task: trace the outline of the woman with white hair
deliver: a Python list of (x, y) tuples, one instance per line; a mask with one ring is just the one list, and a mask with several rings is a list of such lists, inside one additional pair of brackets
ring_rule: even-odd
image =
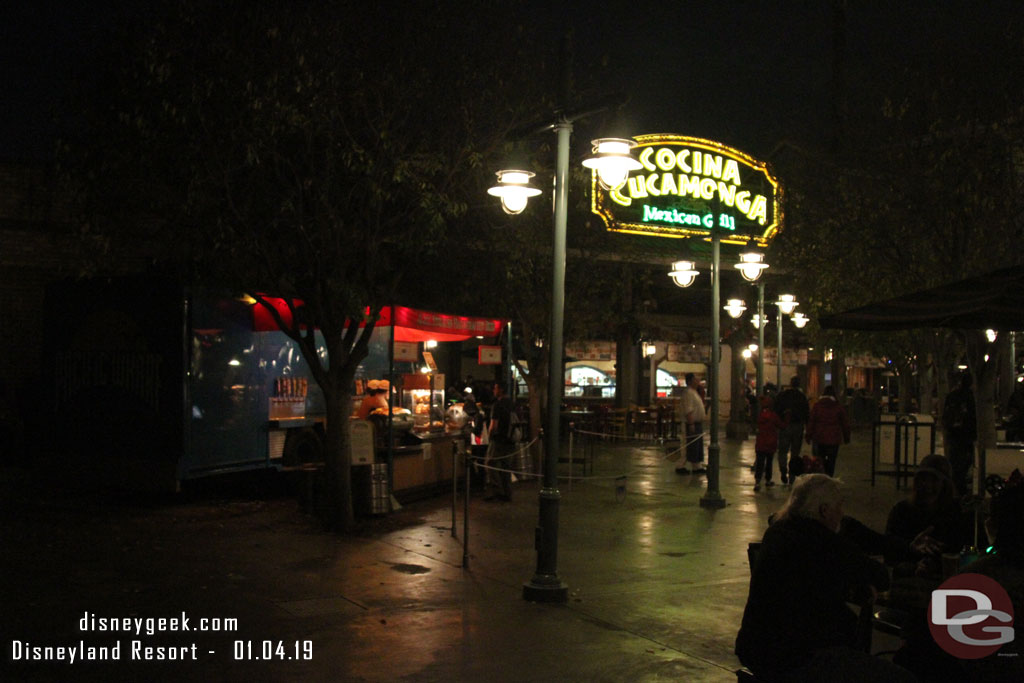
[(736, 644), (736, 653), (742, 663), (760, 677), (770, 680), (802, 681), (843, 680), (898, 681), (915, 680), (904, 669), (856, 649), (857, 617), (846, 604), (856, 589), (884, 590), (889, 586), (886, 568), (865, 555), (853, 542), (837, 533), (843, 516), (843, 489), (840, 481), (819, 473), (800, 476), (793, 487), (789, 499), (765, 534), (752, 571), (749, 594)]

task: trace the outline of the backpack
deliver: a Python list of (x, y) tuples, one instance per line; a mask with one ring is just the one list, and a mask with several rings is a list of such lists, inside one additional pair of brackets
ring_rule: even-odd
[(509, 426), (507, 434), (508, 441), (512, 443), (518, 443), (522, 441), (524, 432), (523, 423), (517, 411), (513, 406), (509, 413)]

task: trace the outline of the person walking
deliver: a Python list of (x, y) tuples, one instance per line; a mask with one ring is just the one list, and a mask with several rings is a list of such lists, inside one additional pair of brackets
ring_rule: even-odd
[(492, 469), (487, 470), (487, 488), (491, 491), (485, 496), (485, 500), (499, 500), (507, 502), (511, 500), (511, 473), (512, 457), (517, 444), (509, 437), (511, 417), (514, 405), (511, 399), (506, 394), (503, 386), (496, 382), (493, 386), (494, 403), (491, 408), (491, 417), (489, 429), (489, 445), (485, 459), (485, 465)]
[[(703, 463), (703, 424), (706, 414), (703, 400), (698, 392), (696, 380), (693, 373), (687, 373), (685, 377), (686, 385), (683, 392), (680, 404), (680, 413), (685, 426), (685, 444), (686, 460), (694, 474), (706, 473)], [(677, 474), (689, 474), (691, 470), (687, 466), (675, 468)]]
[(782, 484), (791, 483), (803, 471), (803, 464), (799, 459), (805, 426), (809, 417), (809, 405), (806, 397), (801, 390), (798, 376), (792, 376), (789, 387), (779, 392), (775, 398), (773, 406), (775, 412), (786, 425), (779, 430), (778, 445), (778, 462)]
[(848, 444), (850, 440), (850, 423), (846, 410), (836, 399), (834, 386), (830, 385), (825, 387), (823, 394), (811, 410), (806, 432), (806, 443), (814, 443), (817, 455), (822, 461), (825, 473), (830, 477), (834, 476), (836, 461), (840, 444)]
[(758, 415), (757, 423), (758, 429), (755, 444), (755, 478), (754, 491), (760, 491), (762, 476), (764, 476), (766, 486), (770, 487), (774, 485), (772, 478), (772, 463), (778, 442), (778, 432), (784, 425), (783, 421), (772, 409), (772, 399), (766, 395), (760, 398), (761, 409)]
[(959, 386), (948, 393), (944, 402), (942, 421), (944, 436), (945, 454), (950, 461), (953, 472), (953, 481), (959, 496), (971, 492), (967, 474), (974, 463), (974, 443), (977, 437), (977, 424), (975, 400), (972, 388), (972, 375), (965, 370), (960, 376)]

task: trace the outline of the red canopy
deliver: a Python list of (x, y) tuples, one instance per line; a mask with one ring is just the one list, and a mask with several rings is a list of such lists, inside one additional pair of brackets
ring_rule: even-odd
[[(383, 327), (394, 325), (395, 341), (415, 342), (432, 340), (441, 342), (465, 340), (475, 336), (492, 337), (499, 335), (503, 320), (451, 315), (425, 311), (400, 306), (384, 307), (376, 326)], [(268, 309), (263, 304), (257, 303), (252, 307), (254, 331), (272, 331), (280, 329)], [(274, 307), (286, 322), (291, 321), (291, 313), (284, 299), (273, 297), (266, 297), (267, 301)]]

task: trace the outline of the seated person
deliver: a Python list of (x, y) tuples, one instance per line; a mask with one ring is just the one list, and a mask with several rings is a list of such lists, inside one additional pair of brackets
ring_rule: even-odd
[(802, 681), (847, 680), (852, 670), (863, 680), (880, 681), (914, 680), (903, 669), (856, 649), (857, 617), (847, 604), (854, 590), (885, 590), (888, 586), (887, 569), (864, 554), (855, 543), (837, 533), (843, 516), (843, 496), (840, 481), (819, 473), (798, 477), (787, 502), (765, 534), (752, 573), (748, 599), (736, 643), (736, 653), (742, 663), (760, 677), (770, 680)]
[(944, 455), (932, 454), (922, 459), (914, 474), (912, 491), (908, 499), (898, 502), (890, 512), (885, 531), (886, 535), (901, 540), (904, 546), (909, 548), (913, 539), (923, 532), (936, 542), (926, 549), (915, 548), (896, 556), (887, 553), (887, 559), (897, 565), (894, 575), (941, 575), (940, 556), (942, 552), (958, 552), (971, 539), (969, 518), (964, 514), (955, 496), (951, 465)]
[[(921, 680), (939, 683), (958, 683), (962, 681), (1024, 681), (1024, 642), (1018, 635), (1012, 642), (1002, 645), (996, 653), (977, 659), (962, 659), (952, 656), (937, 645), (930, 631), (926, 613), (922, 610), (903, 630), (904, 644), (894, 656), (894, 661), (914, 672)], [(965, 567), (960, 573), (971, 573), (984, 575), (996, 580), (1009, 594), (1017, 624), (1024, 613), (1024, 527), (1020, 524), (1024, 516), (1024, 484), (1007, 486), (992, 498), (989, 515), (984, 524), (992, 546), (991, 552)]]
[(1008, 484), (991, 499), (990, 513), (985, 522), (985, 529), (991, 544), (991, 552), (965, 567), (961, 573), (975, 573), (987, 576), (995, 580), (1007, 591), (1013, 607), (1017, 632), (1015, 640), (1002, 646), (997, 654), (963, 663), (968, 679), (988, 681), (1007, 680), (1024, 681), (1024, 638), (1019, 625), (1024, 614), (1024, 518), (1024, 484), (1019, 471), (1015, 471)]

